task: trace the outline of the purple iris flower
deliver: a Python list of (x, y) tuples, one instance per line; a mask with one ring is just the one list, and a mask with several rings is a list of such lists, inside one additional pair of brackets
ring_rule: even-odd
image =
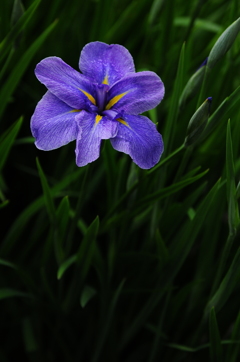
[(153, 122), (140, 114), (157, 106), (164, 96), (164, 86), (162, 81), (154, 72), (144, 71), (136, 73), (132, 56), (125, 47), (116, 44), (110, 45), (100, 42), (93, 42), (86, 45), (83, 49), (80, 56), (79, 65), (82, 74), (70, 67), (59, 57), (49, 57), (44, 59), (36, 66), (35, 73), (38, 80), (46, 86), (48, 90), (37, 105), (31, 120), (31, 131), (36, 140), (35, 145), (40, 149), (46, 151), (56, 149), (76, 139), (76, 162), (78, 166), (83, 166), (96, 160), (100, 154), (101, 140), (109, 139), (114, 149), (128, 154), (137, 165), (145, 170), (152, 167), (158, 162), (163, 151), (163, 141)]

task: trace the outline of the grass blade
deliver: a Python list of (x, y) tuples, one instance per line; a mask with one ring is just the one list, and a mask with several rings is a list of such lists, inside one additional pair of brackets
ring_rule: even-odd
[(63, 262), (60, 266), (57, 273), (57, 279), (59, 280), (61, 279), (63, 275), (70, 266), (75, 263), (77, 259), (77, 255), (75, 254), (73, 255)]
[(29, 294), (18, 291), (13, 289), (3, 288), (1, 289), (0, 290), (0, 300), (13, 297), (32, 297)]
[(213, 362), (222, 362), (223, 360), (223, 354), (222, 349), (221, 340), (220, 336), (214, 307), (212, 307), (211, 312), (209, 317), (209, 321), (210, 341), (210, 361)]
[(15, 139), (16, 138), (22, 124), (23, 119), (21, 116), (20, 119), (13, 124), (5, 133), (1, 138), (0, 149), (0, 172), (4, 166), (5, 163), (8, 155), (11, 149)]
[(15, 66), (6, 82), (3, 86), (0, 92), (0, 100), (1, 98), (0, 107), (0, 116), (1, 116), (12, 94), (17, 86), (28, 66), (33, 57), (37, 51), (43, 44), (48, 35), (49, 35), (56, 25), (58, 21), (54, 21), (34, 42), (28, 49)]
[(172, 144), (174, 137), (176, 127), (175, 126), (177, 120), (178, 112), (179, 107), (178, 106), (181, 93), (183, 85), (184, 65), (185, 43), (183, 43), (180, 54), (177, 72), (176, 79), (174, 85), (174, 90), (172, 95), (169, 113), (167, 119), (163, 137), (164, 141), (165, 155), (168, 155), (170, 151), (171, 153)]
[(42, 169), (38, 159), (36, 161), (39, 174), (42, 186), (43, 192), (47, 210), (51, 223), (54, 224), (56, 223), (56, 213), (54, 204), (52, 194), (45, 175)]
[(13, 27), (6, 37), (1, 41), (0, 46), (0, 61), (3, 59), (10, 50), (13, 43), (23, 28), (25, 28), (27, 24), (32, 17), (37, 8), (40, 3), (41, 0), (35, 0), (14, 26)]
[(226, 152), (226, 161), (227, 187), (228, 209), (228, 216), (229, 228), (230, 234), (236, 234), (236, 232), (239, 222), (238, 206), (236, 197), (235, 174), (233, 155), (232, 143), (230, 123), (230, 119), (228, 122), (227, 129)]
[(225, 304), (227, 300), (228, 300), (234, 289), (239, 282), (240, 278), (240, 248), (238, 248), (237, 252), (228, 270), (219, 287), (216, 292), (208, 303), (205, 309), (205, 317), (206, 319), (209, 314), (211, 309), (214, 305), (216, 311), (218, 312)]

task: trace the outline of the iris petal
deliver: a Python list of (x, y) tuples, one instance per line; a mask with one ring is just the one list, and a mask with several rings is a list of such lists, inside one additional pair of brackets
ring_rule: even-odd
[(78, 109), (85, 109), (87, 104), (94, 104), (95, 91), (95, 87), (86, 77), (75, 70), (67, 64), (60, 58), (56, 57), (49, 57), (44, 59), (39, 63), (37, 65), (35, 71), (36, 76), (40, 82), (44, 84), (51, 92), (61, 100), (71, 107)]
[(109, 119), (105, 116), (100, 116), (96, 114), (91, 114), (83, 111), (77, 115), (76, 118), (79, 128), (81, 131), (77, 139), (76, 154), (76, 162), (79, 167), (84, 166), (91, 162), (95, 161), (100, 155), (100, 148), (102, 139), (108, 139), (116, 136), (117, 131), (118, 127), (118, 123)]
[(39, 102), (31, 119), (31, 129), (32, 133), (36, 140), (35, 144), (38, 148), (46, 151), (55, 149), (67, 144), (77, 138), (78, 129), (77, 124), (75, 120), (76, 115), (78, 112), (61, 101), (56, 97), (48, 91)]
[(114, 84), (110, 89), (108, 93), (108, 106), (110, 103), (110, 107), (107, 108), (119, 111), (123, 110), (127, 113), (136, 115), (142, 113), (155, 107), (158, 105), (164, 96), (164, 87), (163, 83), (159, 77), (154, 72), (145, 71), (133, 74), (129, 74)]
[(157, 164), (160, 158), (164, 148), (163, 145), (162, 137), (157, 130), (156, 125), (152, 122), (148, 118), (144, 116), (140, 116), (130, 115), (124, 114), (118, 121), (118, 132), (115, 138), (111, 139), (111, 143), (114, 149), (118, 151), (123, 152), (129, 155), (136, 164), (140, 167), (144, 169), (148, 169), (152, 167)]
[(82, 73), (87, 76), (91, 78), (99, 84), (103, 83), (104, 84), (110, 85), (110, 86), (130, 72), (135, 72), (134, 62), (132, 57), (128, 50), (124, 47), (120, 45), (116, 44), (109, 45), (105, 43), (99, 42), (93, 42), (86, 45), (83, 49), (81, 53), (79, 63), (79, 67)]

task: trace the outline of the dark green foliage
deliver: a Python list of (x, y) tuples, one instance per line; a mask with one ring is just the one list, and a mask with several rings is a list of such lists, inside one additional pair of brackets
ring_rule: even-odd
[[(0, 348), (0, 361), (13, 362), (18, 358), (25, 361), (144, 362), (217, 361), (238, 362), (240, 358), (240, 250), (239, 246), (240, 146), (240, 45), (239, 25), (240, 7), (238, 0), (225, 1), (141, 0), (136, 1), (96, 0), (87, 1), (3, 0), (0, 4), (0, 212), (1, 221), (0, 266), (1, 339)], [(36, 105), (46, 90), (34, 77), (34, 68), (41, 59), (50, 56), (58, 56), (77, 70), (80, 51), (85, 44), (96, 40), (125, 45), (133, 56), (137, 70), (151, 70), (157, 72), (165, 84), (166, 92), (161, 104), (147, 114), (156, 124), (165, 141), (165, 151), (159, 164), (150, 170), (140, 170), (127, 155), (116, 152), (106, 140), (103, 144), (100, 160), (83, 168), (76, 168), (73, 143), (51, 152), (37, 151), (30, 133), (30, 119)], [(208, 104), (201, 106), (208, 97), (213, 97), (210, 115)], [(210, 54), (210, 60), (199, 68)], [(186, 137), (193, 137), (190, 142), (184, 142)]]

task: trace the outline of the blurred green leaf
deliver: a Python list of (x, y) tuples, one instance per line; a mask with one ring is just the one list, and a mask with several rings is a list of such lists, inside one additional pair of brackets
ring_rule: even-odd
[(93, 357), (92, 362), (96, 362), (100, 359), (99, 358), (104, 342), (107, 338), (107, 334), (109, 330), (117, 303), (122, 291), (123, 287), (125, 283), (125, 279), (123, 279), (119, 285), (117, 289), (113, 294), (108, 310), (107, 315), (102, 322), (102, 333), (99, 334), (96, 346)]
[[(174, 343), (168, 343), (167, 346), (170, 346), (168, 347), (173, 348), (181, 351), (192, 352), (197, 352), (210, 347), (210, 344), (208, 343), (204, 344), (194, 348), (188, 346), (176, 344)], [(233, 347), (236, 343), (240, 343), (236, 341), (227, 340), (223, 340), (222, 339), (221, 344), (226, 345), (233, 345)], [(233, 360), (228, 360), (231, 361)]]
[(3, 201), (0, 205), (0, 209), (3, 208), (9, 204), (9, 200), (7, 200)]
[(133, 23), (134, 18), (137, 18), (137, 15), (140, 13), (141, 9), (141, 4), (143, 4), (143, 2), (133, 1), (130, 3), (128, 3), (119, 17), (114, 23), (113, 25), (108, 31), (104, 37), (104, 41), (106, 42), (110, 42), (114, 39), (120, 34), (123, 36), (124, 32), (126, 35), (129, 31), (130, 25), (128, 21), (129, 17), (131, 17)]
[(233, 328), (231, 338), (232, 336), (232, 341), (233, 343), (229, 345), (226, 354), (226, 360), (233, 362), (237, 362), (239, 357), (240, 345), (240, 312), (239, 312)]
[(22, 124), (23, 119), (21, 116), (18, 121), (17, 121), (1, 136), (0, 141), (0, 172), (4, 166), (5, 163), (8, 155), (11, 149), (15, 139), (16, 138)]
[(173, 343), (169, 343), (168, 345), (170, 348), (174, 348), (181, 351), (192, 352), (196, 352), (202, 349), (204, 349), (210, 346), (208, 345), (210, 344), (205, 344), (196, 348), (189, 347), (184, 345), (181, 345)]
[(97, 216), (96, 218), (88, 228), (80, 245), (78, 252), (63, 262), (58, 269), (57, 278), (60, 279), (68, 268), (73, 264), (76, 263), (81, 269), (81, 279), (84, 279), (89, 269), (93, 254), (94, 250), (94, 244), (97, 234), (99, 226), (99, 219)]
[(2, 288), (0, 290), (0, 300), (3, 299), (14, 297), (31, 297), (31, 295), (12, 289), (4, 288), (6, 289)]
[(80, 298), (80, 304), (83, 309), (87, 304), (94, 296), (97, 293), (95, 289), (90, 286), (86, 285), (83, 290)]
[(200, 231), (206, 217), (211, 204), (212, 204), (220, 187), (220, 181), (218, 181), (209, 192), (205, 197), (199, 206), (195, 211), (195, 217), (187, 222), (182, 229), (182, 231), (178, 233), (174, 241), (171, 245), (170, 252), (172, 260), (171, 267), (172, 271), (175, 275), (183, 263), (191, 249), (197, 236)]
[(158, 122), (157, 108), (154, 108), (148, 111), (149, 117), (153, 123), (155, 123), (157, 126)]
[(58, 229), (59, 233), (59, 237), (61, 238), (61, 246), (63, 243), (63, 241), (67, 231), (68, 223), (69, 225), (70, 209), (69, 200), (68, 196), (65, 196), (61, 201), (58, 208), (56, 213)]
[[(4, 254), (9, 253), (20, 237), (30, 219), (35, 215), (37, 211), (44, 206), (45, 202), (44, 196), (41, 196), (30, 204), (18, 217), (11, 226), (11, 227), (6, 236), (3, 240), (1, 247), (1, 255), (6, 255)], [(54, 186), (51, 191), (53, 196), (57, 196), (59, 192), (68, 186), (74, 181), (79, 178), (82, 173), (82, 169), (78, 169), (78, 170), (64, 177), (64, 179)]]
[(179, 191), (190, 184), (198, 180), (208, 173), (209, 169), (195, 176), (185, 179), (179, 182), (162, 189), (159, 190), (146, 196), (139, 201), (139, 205), (141, 205), (141, 207), (146, 206), (150, 203), (157, 200), (160, 200), (169, 196)]
[(159, 14), (161, 10), (164, 5), (165, 0), (153, 0), (153, 2), (151, 8), (149, 12), (148, 19), (149, 24), (152, 25)]
[(12, 94), (17, 86), (28, 66), (33, 57), (38, 50), (43, 44), (48, 35), (49, 35), (56, 25), (58, 21), (54, 21), (34, 42), (27, 50), (16, 65), (0, 91), (0, 100), (1, 98), (0, 107), (0, 116), (1, 116)]
[(17, 268), (14, 264), (10, 262), (0, 258), (0, 265), (7, 266), (14, 269), (18, 269)]
[(165, 126), (163, 138), (164, 138), (164, 143), (165, 155), (168, 155), (169, 152), (171, 152), (173, 139), (174, 139), (174, 135), (176, 127), (176, 123), (178, 115), (178, 107), (179, 101), (183, 86), (184, 68), (185, 43), (183, 43), (181, 50), (176, 77), (174, 84), (174, 88), (171, 99), (171, 103), (169, 109), (168, 115)]
[(54, 238), (55, 252), (58, 263), (60, 263), (65, 259), (64, 242), (66, 238), (67, 231), (69, 223), (70, 215), (70, 209), (68, 196), (65, 196), (61, 201), (59, 206), (56, 212), (55, 227)]
[(14, 0), (13, 8), (11, 18), (11, 24), (14, 25), (16, 24), (19, 19), (23, 16), (24, 12), (24, 8), (21, 0)]
[(66, 270), (73, 264), (76, 262), (77, 258), (77, 254), (75, 254), (73, 255), (63, 262), (60, 266), (57, 273), (57, 279), (61, 279)]
[(156, 240), (157, 254), (160, 260), (162, 265), (165, 265), (169, 260), (169, 252), (160, 233), (158, 229), (156, 232), (155, 238)]
[(35, 140), (33, 137), (23, 137), (25, 138), (20, 138), (15, 141), (14, 145), (29, 144), (33, 144)]
[(214, 307), (212, 307), (210, 313), (209, 320), (210, 348), (210, 358), (211, 362), (222, 362), (223, 360), (223, 353), (222, 349), (221, 340), (218, 327), (215, 311)]
[(56, 221), (56, 213), (54, 204), (52, 194), (45, 175), (42, 169), (38, 159), (36, 159), (37, 166), (41, 182), (44, 196), (45, 201), (47, 210), (51, 223), (55, 225)]
[(227, 126), (226, 149), (226, 163), (227, 185), (228, 212), (228, 218), (229, 232), (227, 240), (225, 243), (222, 253), (220, 257), (217, 271), (212, 286), (212, 290), (211, 294), (215, 293), (219, 285), (222, 276), (225, 271), (226, 264), (236, 235), (239, 224), (239, 212), (236, 194), (235, 179), (235, 175), (233, 155), (231, 134), (230, 123), (230, 119)]
[(208, 303), (205, 309), (205, 318), (207, 318), (209, 314), (212, 307), (214, 306), (216, 311), (218, 312), (223, 307), (230, 296), (233, 292), (235, 286), (239, 284), (240, 276), (240, 249), (239, 247), (232, 262), (226, 274), (222, 280), (220, 285), (216, 292)]
[(99, 228), (99, 217), (97, 216), (88, 228), (86, 233), (81, 243), (77, 253), (77, 261), (76, 259), (77, 264), (81, 269), (81, 279), (83, 280), (86, 276), (90, 267), (91, 263), (94, 253), (95, 247), (95, 243)]
[(30, 318), (24, 318), (22, 325), (23, 335), (24, 342), (25, 346), (25, 350), (28, 352), (32, 352), (37, 350), (38, 347), (37, 344), (36, 340), (34, 336), (34, 333), (32, 325), (31, 320)]
[[(212, 22), (208, 21), (205, 19), (196, 19), (194, 24), (196, 28), (197, 28), (211, 32), (216, 33), (218, 33), (220, 30), (221, 32), (223, 28), (222, 26)], [(174, 25), (176, 26), (180, 26), (187, 27), (190, 23), (191, 20), (190, 17), (176, 17), (174, 21)]]
[(127, 181), (127, 190), (129, 190), (138, 180), (138, 171), (137, 166), (133, 163), (132, 162), (131, 166)]
[(235, 175), (233, 155), (231, 134), (230, 121), (229, 119), (227, 127), (226, 155), (226, 161), (227, 187), (228, 209), (228, 217), (229, 229), (231, 234), (235, 234), (239, 223), (239, 218), (238, 205), (236, 196)]
[(176, 242), (171, 244), (171, 251), (169, 247), (169, 252), (171, 257), (169, 262), (163, 270), (158, 281), (158, 289), (152, 293), (152, 294), (146, 302), (144, 306), (128, 328), (121, 342), (121, 347), (123, 347), (136, 332), (144, 322), (149, 314), (153, 311), (154, 307), (159, 303), (167, 287), (172, 281), (177, 274), (186, 259), (203, 224), (209, 208), (215, 197), (219, 187), (219, 182), (217, 182), (202, 202), (196, 211), (196, 214), (193, 220), (185, 224), (184, 233), (178, 233), (176, 236)]
[(18, 21), (13, 27), (10, 31), (8, 35), (1, 41), (0, 46), (0, 61), (2, 60), (4, 56), (8, 53), (13, 43), (23, 28), (25, 28), (27, 24), (32, 17), (38, 6), (41, 0), (35, 0)]

